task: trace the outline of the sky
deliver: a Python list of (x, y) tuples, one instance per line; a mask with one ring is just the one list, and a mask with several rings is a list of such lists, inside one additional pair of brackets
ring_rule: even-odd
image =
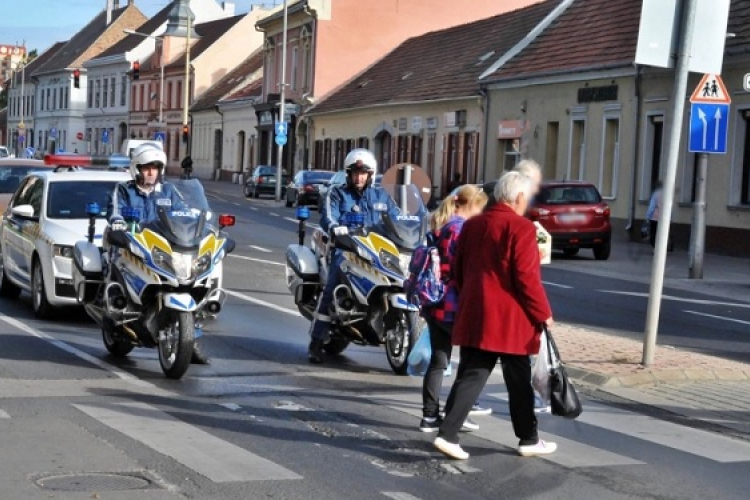
[[(0, 44), (23, 44), (24, 39), (28, 50), (37, 49), (40, 53), (58, 41), (68, 40), (94, 17), (106, 7), (106, 0), (4, 0), (0, 9)], [(146, 16), (151, 17), (170, 2), (170, 0), (135, 0), (135, 4)], [(247, 12), (252, 4), (263, 4), (267, 5), (280, 4), (282, 0), (234, 0), (237, 14)], [(127, 4), (127, 0), (120, 0), (121, 5)]]

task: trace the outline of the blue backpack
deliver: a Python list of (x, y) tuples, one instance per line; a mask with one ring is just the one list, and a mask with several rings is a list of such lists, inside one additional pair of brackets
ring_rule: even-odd
[(445, 285), (441, 279), (440, 256), (434, 236), (431, 232), (427, 237), (426, 243), (417, 247), (413, 253), (409, 268), (409, 275), (403, 284), (409, 302), (421, 307), (432, 306), (442, 301), (445, 294)]

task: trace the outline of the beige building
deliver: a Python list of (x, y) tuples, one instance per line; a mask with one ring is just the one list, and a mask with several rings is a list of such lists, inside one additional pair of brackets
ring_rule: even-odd
[[(579, 179), (594, 183), (611, 206), (615, 232), (628, 228), (635, 239), (645, 214), (652, 189), (665, 174), (666, 148), (671, 123), (673, 72), (653, 68), (639, 67), (634, 64), (641, 4), (627, 0), (588, 0), (572, 2), (553, 25), (544, 30), (517, 56), (494, 66), (480, 77), (480, 84), (487, 93), (488, 108), (486, 156), (483, 166), (486, 179), (494, 178), (524, 156), (536, 159), (543, 163), (546, 178)], [(750, 38), (745, 28), (748, 22), (748, 0), (733, 0), (728, 31), (737, 35), (728, 40), (723, 76), (733, 98), (729, 128), (729, 154), (711, 156), (708, 182), (707, 249), (746, 256), (750, 253), (750, 146), (749, 119), (750, 95), (742, 90), (742, 79), (750, 59), (746, 53)], [(678, 246), (687, 247), (690, 233), (696, 155), (688, 153), (686, 140), (689, 114), (686, 110), (673, 216), (672, 234)], [(702, 75), (692, 75), (689, 86), (691, 94)]]
[(547, 1), (497, 16), (411, 38), (338, 90), (308, 113), (314, 125), (313, 167), (336, 170), (342, 168), (345, 154), (354, 147), (369, 147), (376, 153), (382, 172), (397, 163), (410, 162), (423, 166), (432, 178), (438, 196), (444, 195), (446, 187), (456, 174), (463, 182), (478, 183), (484, 176), (480, 168), (485, 116), (483, 99), (477, 81), (478, 77), (546, 20), (554, 15), (557, 2)]

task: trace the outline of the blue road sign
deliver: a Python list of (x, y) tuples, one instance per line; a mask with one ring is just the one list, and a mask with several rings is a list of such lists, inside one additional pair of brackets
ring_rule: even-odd
[(25, 142), (25, 136), (23, 135), (19, 135), (18, 137), (18, 141), (21, 143)]
[(287, 142), (287, 137), (288, 136), (284, 135), (277, 134), (275, 137), (275, 141), (277, 145), (282, 146), (286, 144)]
[(57, 137), (57, 129), (55, 128), (51, 128), (49, 133), (50, 137), (55, 138)]
[(154, 132), (154, 140), (164, 143), (166, 142), (166, 132)]
[(109, 142), (109, 134), (108, 130), (104, 129), (102, 133), (102, 141), (105, 145), (106, 144)]
[(727, 154), (727, 143), (729, 116), (729, 104), (722, 104), (695, 103), (691, 105), (689, 151), (690, 153)]
[(27, 147), (25, 150), (26, 159), (27, 158), (33, 158), (33, 157), (35, 153), (35, 148), (31, 147)]
[(281, 135), (285, 136), (287, 135), (288, 127), (286, 122), (277, 122), (275, 130), (276, 134), (277, 135)]

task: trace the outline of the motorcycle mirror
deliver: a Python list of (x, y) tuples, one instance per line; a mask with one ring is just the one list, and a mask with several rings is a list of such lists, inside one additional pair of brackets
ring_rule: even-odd
[(225, 227), (230, 227), (235, 225), (236, 219), (234, 215), (226, 214), (221, 214), (219, 217), (219, 224), (222, 229)]
[(432, 182), (429, 176), (424, 169), (415, 164), (407, 163), (402, 163), (390, 167), (383, 175), (381, 182), (381, 187), (396, 185), (412, 184), (416, 186), (422, 198), (424, 204), (427, 205), (432, 195)]

